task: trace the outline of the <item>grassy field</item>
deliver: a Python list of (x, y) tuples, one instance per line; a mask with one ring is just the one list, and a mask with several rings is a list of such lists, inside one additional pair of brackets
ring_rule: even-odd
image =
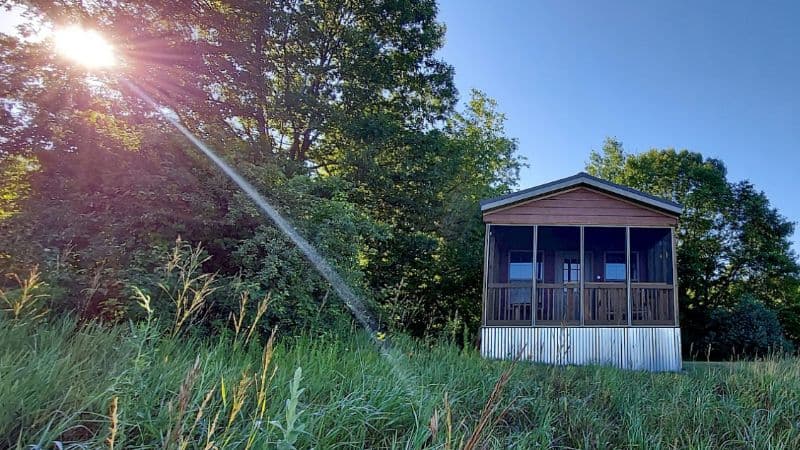
[[(226, 337), (212, 341), (159, 336), (146, 326), (109, 328), (95, 325), (80, 327), (68, 319), (54, 324), (34, 326), (0, 322), (0, 447), (21, 448), (293, 448), (548, 448), (800, 448), (800, 361), (795, 359), (723, 364), (690, 364), (683, 374), (634, 373), (599, 367), (551, 367), (484, 360), (474, 351), (446, 344), (430, 346), (408, 340), (395, 340), (404, 355), (402, 362), (411, 379), (404, 383), (364, 336), (354, 330), (350, 338), (315, 336), (279, 340), (274, 349)], [(495, 390), (489, 409), (481, 415), (504, 370), (510, 376), (502, 392)]]

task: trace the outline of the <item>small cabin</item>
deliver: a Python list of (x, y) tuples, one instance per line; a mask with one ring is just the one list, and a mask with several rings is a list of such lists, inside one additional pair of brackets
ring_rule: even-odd
[(676, 203), (588, 175), (580, 174), (481, 202), (482, 217), (486, 225), (481, 353), (486, 358), (516, 358), (551, 364), (600, 364), (635, 370), (680, 371), (682, 363), (677, 294), (675, 231), (682, 208)]

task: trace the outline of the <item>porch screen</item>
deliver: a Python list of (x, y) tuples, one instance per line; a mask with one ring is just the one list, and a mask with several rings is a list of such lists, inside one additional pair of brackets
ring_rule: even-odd
[(537, 251), (542, 262), (542, 274), (537, 283), (536, 296), (536, 325), (556, 325), (564, 323), (574, 324), (580, 322), (580, 279), (582, 271), (580, 256), (580, 228), (573, 226), (539, 226), (537, 234)]
[(633, 324), (675, 324), (674, 308), (673, 259), (671, 237), (671, 230), (667, 228), (630, 228), (632, 279), (631, 290), (632, 318)]
[(592, 325), (628, 325), (626, 232), (624, 227), (584, 227), (584, 259), (586, 267), (584, 274), (584, 323)]
[(489, 248), (487, 274), (486, 324), (496, 323), (530, 325), (532, 320), (531, 305), (534, 265), (533, 252), (533, 226), (505, 226), (491, 225), (489, 232)]

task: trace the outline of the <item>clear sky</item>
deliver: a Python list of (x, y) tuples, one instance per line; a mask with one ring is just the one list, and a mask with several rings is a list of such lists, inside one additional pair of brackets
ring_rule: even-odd
[[(750, 179), (790, 221), (800, 222), (800, 1), (775, 2), (687, 1), (619, 1), (615, 2), (440, 0), (440, 18), (447, 26), (446, 44), (440, 56), (455, 67), (457, 86), (465, 99), (470, 88), (481, 89), (499, 102), (500, 110), (507, 114), (507, 133), (519, 140), (520, 151), (531, 165), (521, 173), (521, 188), (577, 173), (583, 169), (591, 149), (600, 149), (606, 136), (616, 136), (629, 152), (668, 147), (697, 151), (726, 162), (731, 180)], [(800, 249), (800, 232), (794, 238), (796, 251)]]

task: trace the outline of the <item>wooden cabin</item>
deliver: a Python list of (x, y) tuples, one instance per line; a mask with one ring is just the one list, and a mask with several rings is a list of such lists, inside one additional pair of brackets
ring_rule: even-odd
[(603, 364), (628, 369), (659, 371), (679, 371), (682, 363), (677, 294), (675, 231), (682, 208), (676, 203), (579, 172), (574, 176), (481, 202), (483, 218), (486, 225), (481, 353), (487, 358), (514, 358), (519, 354), (523, 359), (550, 364)]

